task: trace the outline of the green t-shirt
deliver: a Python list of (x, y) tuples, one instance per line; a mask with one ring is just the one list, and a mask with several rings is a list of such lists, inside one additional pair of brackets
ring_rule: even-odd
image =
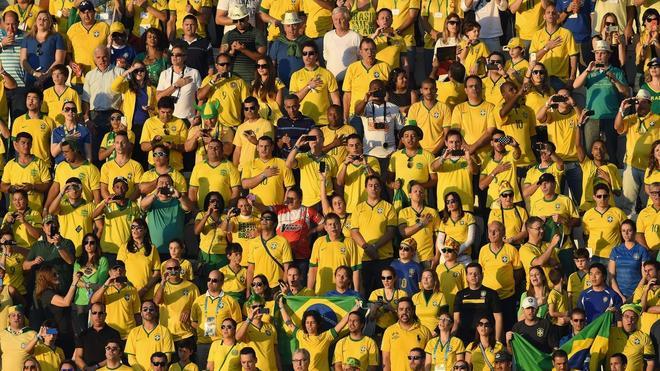
[(185, 212), (181, 207), (180, 201), (172, 198), (168, 201), (162, 201), (156, 198), (147, 213), (147, 223), (152, 243), (156, 246), (159, 253), (169, 253), (168, 244), (172, 239), (181, 237), (181, 232), (184, 228), (184, 218)]
[(96, 267), (91, 265), (81, 269), (80, 263), (76, 260), (74, 264), (74, 272), (83, 271), (83, 276), (81, 281), (87, 284), (87, 288), (78, 287), (75, 294), (74, 300), (74, 304), (79, 305), (88, 305), (92, 294), (108, 279), (108, 260), (102, 255)]
[(652, 106), (652, 112), (660, 112), (660, 91), (656, 91), (651, 87), (650, 87), (648, 83), (644, 83), (641, 88), (646, 90), (651, 94)]
[(606, 76), (606, 72), (610, 72), (615, 76), (617, 80), (623, 83), (627, 81), (622, 69), (610, 66), (606, 71), (593, 71), (588, 74), (586, 82), (586, 106), (590, 109), (595, 111), (595, 114), (590, 118), (595, 119), (614, 119), (617, 113), (621, 97), (615, 86)]
[[(72, 281), (72, 266), (66, 263), (60, 255), (58, 250), (53, 243), (52, 245), (44, 239), (39, 239), (31, 248), (26, 259), (28, 261), (32, 261), (38, 256), (42, 257), (45, 261), (40, 265), (36, 265), (31, 268), (33, 275), (41, 265), (46, 264), (53, 266), (57, 272), (60, 278), (60, 286), (57, 293), (66, 293)], [(75, 257), (75, 248), (73, 242), (70, 240), (63, 238), (60, 244), (61, 248), (66, 250), (72, 257)]]

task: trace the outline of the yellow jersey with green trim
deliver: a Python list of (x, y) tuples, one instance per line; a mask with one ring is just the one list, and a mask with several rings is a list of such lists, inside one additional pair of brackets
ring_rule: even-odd
[[(554, 307), (553, 311), (567, 313), (569, 310), (568, 301), (568, 297), (566, 292), (561, 292), (553, 288), (548, 295), (547, 301), (548, 307), (551, 305)], [(553, 317), (551, 320), (554, 325), (558, 325), (558, 319)]]
[(543, 63), (547, 70), (547, 76), (554, 76), (564, 81), (568, 79), (570, 66), (568, 57), (578, 55), (579, 51), (571, 31), (563, 27), (559, 27), (550, 35), (544, 27), (538, 30), (532, 35), (529, 53), (540, 51), (552, 39), (562, 38), (560, 45), (546, 52), (544, 56), (538, 62)]
[(189, 183), (190, 187), (196, 187), (198, 191), (197, 196), (198, 201), (197, 203), (199, 208), (202, 209), (204, 204), (204, 200), (207, 194), (213, 191), (219, 192), (222, 197), (225, 204), (228, 204), (232, 198), (232, 191), (240, 186), (240, 175), (236, 166), (230, 161), (226, 159), (214, 166), (207, 161), (204, 161), (195, 165), (191, 174)]
[(420, 222), (422, 217), (426, 215), (431, 215), (432, 217), (430, 223), (411, 236), (417, 243), (417, 254), (420, 261), (427, 261), (432, 259), (435, 256), (434, 231), (439, 219), (438, 212), (434, 209), (430, 207), (424, 207), (419, 212), (411, 206), (398, 211), (398, 225), (401, 226), (410, 227)]
[(3, 17), (6, 12), (13, 11), (18, 15), (18, 29), (28, 33), (32, 29), (35, 22), (36, 22), (38, 13), (44, 9), (30, 2), (27, 7), (23, 11), (17, 2), (7, 6), (3, 12)]
[(590, 209), (586, 211), (582, 218), (582, 222), (584, 230), (584, 234), (589, 236), (587, 244), (591, 250), (592, 256), (597, 256), (602, 258), (609, 259), (612, 249), (621, 243), (621, 233), (620, 231), (621, 223), (627, 219), (626, 214), (620, 209), (616, 207), (609, 207), (602, 213), (595, 208)]
[(521, 3), (516, 15), (515, 27), (516, 33), (521, 39), (530, 41), (534, 35), (534, 33), (541, 29), (544, 25), (543, 13), (544, 9), (542, 5), (544, 3), (540, 0), (523, 0)]
[(208, 292), (197, 297), (192, 305), (191, 316), (191, 321), (197, 324), (196, 334), (198, 343), (206, 344), (213, 343), (222, 339), (221, 332), (221, 326), (223, 321), (228, 318), (231, 318), (238, 323), (242, 320), (241, 309), (239, 304), (235, 299), (223, 292), (216, 297), (211, 296)]
[[(594, 161), (587, 157), (580, 164), (582, 171), (582, 195), (579, 210), (581, 211), (585, 211), (595, 206), (595, 202), (593, 198), (593, 189), (595, 185), (600, 183), (607, 184), (612, 191), (622, 191), (622, 178), (616, 165), (611, 163), (605, 163), (599, 166), (596, 165)], [(605, 172), (610, 178), (601, 178), (598, 174), (598, 170)], [(611, 206), (615, 206), (615, 197), (610, 196), (609, 205)]]
[(463, 210), (472, 211), (474, 206), (473, 183), (473, 176), (470, 170), (468, 162), (463, 156), (455, 159), (450, 158), (442, 160), (436, 173), (438, 178), (443, 180), (437, 182), (437, 206), (439, 211), (445, 208), (444, 200), (446, 195), (450, 192), (456, 192), (459, 196), (462, 202)]
[(426, 151), (431, 153), (444, 142), (444, 133), (443, 128), (451, 126), (451, 109), (449, 105), (444, 103), (444, 100), (437, 100), (429, 109), (423, 100), (412, 104), (409, 109), (407, 117), (408, 124), (412, 124), (417, 126), (423, 131), (424, 135), (419, 141), (420, 146)]
[(660, 140), (660, 113), (649, 112), (646, 116), (640, 117), (636, 114), (626, 117), (623, 121), (624, 128), (623, 133), (626, 134), (626, 148), (625, 163), (638, 169), (645, 170), (648, 164), (648, 158), (652, 145), (655, 141)]
[(147, 0), (142, 7), (135, 5), (133, 7), (133, 25), (132, 34), (137, 37), (141, 37), (149, 28), (154, 28), (162, 31), (160, 24), (160, 20), (146, 10), (146, 7), (150, 6), (156, 10), (163, 12), (166, 12), (168, 8), (168, 0)]
[(129, 333), (136, 325), (135, 316), (140, 314), (141, 301), (138, 295), (138, 290), (130, 284), (118, 289), (112, 284), (104, 291), (103, 300), (106, 306), (106, 322), (109, 326), (118, 331), (122, 340), (126, 339)]
[(499, 221), (504, 225), (506, 238), (511, 238), (519, 234), (524, 228), (525, 223), (528, 218), (528, 214), (525, 208), (515, 205), (512, 208), (505, 208), (501, 207), (491, 209), (488, 219), (488, 225), (493, 221)]
[(2, 368), (5, 370), (22, 370), (24, 361), (31, 355), (24, 350), (29, 342), (33, 340), (38, 334), (30, 328), (26, 327), (16, 332), (13, 331), (9, 328), (0, 329), (0, 347), (2, 350)]
[(272, 287), (278, 287), (278, 280), (283, 278), (284, 273), (282, 265), (291, 263), (293, 259), (292, 251), (288, 242), (284, 237), (276, 235), (265, 241), (262, 237), (250, 239), (247, 249), (247, 254), (248, 264), (254, 264), (254, 276), (264, 274)]
[[(263, 0), (260, 4), (260, 11), (278, 20), (282, 21), (286, 12), (299, 12), (301, 7), (301, 1), (299, 0), (282, 1), (272, 0)], [(280, 27), (274, 23), (269, 23), (267, 29), (267, 41), (274, 41), (280, 34)]]
[(501, 299), (505, 299), (514, 295), (515, 291), (514, 271), (523, 268), (520, 258), (518, 250), (511, 245), (505, 243), (497, 252), (493, 251), (491, 244), (487, 244), (481, 247), (478, 261), (484, 269), (484, 285), (497, 291), (498, 295)]
[(289, 92), (294, 94), (299, 92), (306, 88), (312, 79), (319, 79), (323, 82), (313, 89), (309, 90), (305, 96), (300, 102), (300, 111), (305, 115), (309, 117), (318, 125), (324, 126), (328, 124), (327, 110), (332, 102), (330, 93), (338, 92), (338, 85), (335, 76), (328, 70), (317, 65), (314, 69), (310, 70), (304, 67), (294, 72), (291, 76)]
[(330, 347), (338, 335), (334, 328), (332, 328), (317, 335), (310, 335), (298, 329), (295, 331), (294, 336), (298, 343), (300, 348), (309, 350), (310, 354), (310, 368), (314, 370), (323, 371), (330, 371), (329, 363), (328, 363)]
[(242, 179), (248, 179), (260, 175), (268, 167), (279, 169), (279, 174), (264, 179), (255, 187), (250, 190), (255, 195), (257, 202), (267, 206), (271, 206), (280, 204), (284, 201), (285, 189), (292, 186), (296, 183), (291, 169), (287, 167), (283, 159), (273, 157), (265, 161), (259, 158), (256, 158), (248, 164), (243, 166), (242, 175)]
[[(612, 354), (619, 353), (623, 353), (627, 359), (626, 371), (643, 370), (645, 363), (644, 361), (648, 359), (653, 360), (655, 355), (654, 347), (649, 335), (638, 330), (628, 335), (621, 327), (610, 327), (608, 354), (607, 360)], [(607, 365), (605, 370), (610, 371)]]
[(246, 345), (237, 341), (233, 344), (223, 344), (223, 340), (220, 339), (213, 342), (209, 351), (208, 362), (213, 362), (213, 369), (208, 371), (232, 371), (241, 369), (240, 358), (240, 350)]
[[(9, 211), (5, 215), (2, 221), (2, 225), (0, 227), (4, 230), (11, 229), (17, 246), (26, 249), (30, 249), (31, 247), (38, 239), (29, 234), (25, 225), (15, 219), (12, 223), (7, 222), (12, 215)], [(29, 208), (24, 211), (24, 218), (27, 223), (38, 230), (42, 230), (42, 219), (41, 214), (37, 211)]]
[(357, 61), (350, 64), (347, 68), (343, 82), (342, 89), (345, 92), (350, 92), (350, 108), (349, 113), (352, 115), (355, 111), (355, 106), (358, 101), (363, 100), (366, 94), (369, 90), (369, 85), (372, 80), (377, 79), (384, 81), (388, 81), (390, 70), (389, 64), (376, 60), (375, 64), (371, 68), (367, 68), (362, 61)]
[(246, 131), (252, 130), (254, 132), (257, 139), (263, 136), (267, 136), (274, 140), (274, 128), (271, 122), (263, 118), (259, 118), (254, 120), (242, 122), (236, 129), (236, 133), (234, 136), (233, 143), (236, 147), (240, 147), (240, 153), (239, 162), (237, 166), (239, 171), (242, 171), (245, 166), (258, 158), (256, 145), (247, 140)]
[(81, 199), (79, 204), (73, 205), (67, 198), (60, 201), (60, 208), (58, 213), (60, 228), (60, 232), (63, 237), (72, 241), (75, 247), (75, 253), (76, 257), (80, 256), (82, 252), (82, 240), (85, 235), (93, 231), (93, 220), (92, 216), (95, 208), (94, 204)]
[[(188, 189), (187, 181), (183, 175), (177, 170), (169, 167), (167, 174), (169, 174), (173, 181), (174, 188), (181, 193), (187, 193)], [(144, 172), (140, 180), (140, 183), (146, 183), (151, 182), (157, 179), (160, 174), (154, 168)], [(155, 188), (152, 192), (153, 193), (157, 191)]]
[[(187, 138), (187, 128), (185, 124), (181, 119), (175, 118), (165, 124), (157, 117), (150, 117), (144, 124), (143, 130), (139, 142), (141, 143), (150, 142), (159, 135), (161, 138), (160, 143), (168, 143), (172, 144), (183, 145)], [(181, 171), (183, 168), (183, 161), (182, 152), (170, 149), (169, 154), (169, 164), (175, 169)], [(148, 156), (148, 161), (150, 165), (154, 166), (153, 151), (149, 151)]]
[(93, 191), (100, 191), (100, 172), (96, 166), (85, 160), (83, 163), (75, 167), (71, 164), (65, 161), (62, 162), (57, 165), (53, 181), (58, 183), (61, 191), (63, 190), (68, 179), (73, 178), (78, 178), (82, 183), (82, 195), (85, 200), (89, 202), (94, 202)]
[(555, 144), (556, 148), (556, 154), (564, 161), (578, 161), (578, 156), (576, 144), (576, 139), (579, 121), (579, 117), (576, 110), (572, 109), (568, 112), (564, 114), (556, 110), (548, 110), (546, 114), (546, 124), (549, 141)]
[(439, 337), (435, 337), (429, 340), (425, 348), (425, 353), (431, 357), (431, 369), (440, 369), (451, 370), (454, 364), (457, 360), (458, 355), (465, 353), (465, 347), (463, 341), (459, 338), (451, 335), (447, 342), (444, 345)]
[(521, 105), (513, 108), (503, 119), (499, 113), (505, 103), (501, 103), (495, 107), (494, 117), (497, 129), (503, 130), (506, 135), (514, 138), (519, 145), (521, 152), (520, 158), (516, 162), (518, 167), (526, 167), (536, 163), (536, 159), (532, 149), (531, 138), (536, 135), (536, 123), (535, 112), (529, 107), (525, 105)]
[(328, 32), (333, 29), (332, 16), (331, 10), (326, 9), (318, 4), (317, 1), (322, 1), (328, 3), (328, 5), (333, 6), (334, 4), (325, 0), (300, 0), (300, 10), (307, 15), (305, 27), (305, 35), (313, 39), (316, 38), (321, 38)]
[(360, 360), (360, 371), (366, 371), (371, 367), (378, 367), (380, 364), (379, 355), (380, 353), (375, 341), (371, 338), (367, 336), (363, 336), (359, 339), (354, 339), (349, 335), (337, 341), (334, 349), (333, 360), (333, 364), (341, 363), (342, 365), (347, 363), (349, 358), (354, 358)]
[(100, 172), (100, 183), (105, 184), (109, 194), (114, 194), (113, 185), (114, 179), (119, 176), (121, 176), (128, 180), (128, 188), (127, 195), (131, 195), (139, 184), (144, 171), (141, 164), (134, 160), (130, 159), (126, 164), (120, 165), (115, 159), (104, 163), (101, 167)]
[(343, 265), (348, 266), (354, 271), (360, 270), (362, 264), (361, 257), (362, 252), (352, 238), (347, 238), (341, 235), (339, 239), (332, 242), (327, 234), (326, 236), (317, 238), (313, 245), (311, 255), (309, 262), (310, 266), (317, 268), (314, 292), (319, 295), (323, 295), (327, 292), (335, 289), (334, 272), (336, 268)]
[[(520, 260), (526, 276), (526, 283), (525, 287), (529, 287), (530, 283), (530, 277), (529, 272), (532, 266), (532, 261), (542, 255), (548, 249), (548, 242), (543, 242), (539, 245), (536, 245), (530, 242), (526, 242), (520, 247), (519, 252)], [(547, 283), (549, 281), (549, 272), (554, 267), (547, 262), (541, 266), (545, 274)], [(550, 259), (559, 262), (558, 253), (555, 247), (550, 254)]]
[(441, 308), (448, 306), (445, 296), (441, 291), (433, 292), (428, 299), (427, 299), (422, 290), (412, 296), (412, 300), (415, 305), (415, 313), (422, 325), (429, 329), (435, 329), (438, 325), (438, 321), (437, 317)]
[(448, 267), (446, 262), (442, 264), (439, 264), (436, 269), (440, 284), (440, 290), (445, 297), (450, 313), (452, 313), (457, 292), (467, 287), (466, 274), (465, 265), (458, 263), (451, 267)]
[(277, 370), (275, 354), (274, 351), (278, 342), (278, 338), (277, 331), (271, 323), (262, 322), (260, 329), (248, 321), (244, 321), (237, 326), (248, 326), (246, 338), (249, 340), (242, 342), (245, 347), (251, 347), (254, 349), (257, 356), (257, 361), (256, 365), (259, 370)]
[(214, 5), (212, 0), (194, 0), (190, 1), (184, 0), (168, 0), (167, 9), (171, 12), (176, 12), (176, 36), (180, 38), (183, 34), (183, 20), (185, 16), (192, 13), (188, 11), (187, 6), (190, 5), (198, 15), (196, 16), (197, 20), (197, 35), (202, 38), (207, 37), (206, 28), (207, 24), (201, 22), (202, 8), (212, 8)]
[[(472, 105), (467, 101), (456, 105), (452, 112), (451, 122), (448, 127), (458, 129), (461, 133), (465, 142), (469, 145), (471, 145), (478, 141), (481, 137), (488, 129), (496, 126), (494, 114), (496, 114), (494, 105), (484, 100), (479, 105)], [(473, 154), (479, 156), (482, 160), (491, 149), (491, 145), (486, 145)]]
[(521, 158), (515, 159), (513, 150), (509, 150), (500, 160), (495, 160), (492, 154), (487, 156), (482, 167), (480, 178), (486, 177), (493, 172), (496, 167), (502, 163), (510, 163), (511, 167), (507, 170), (501, 172), (494, 176), (488, 187), (486, 205), (487, 207), (491, 207), (492, 203), (499, 200), (499, 190), (502, 182), (508, 182), (513, 189), (514, 196), (513, 201), (514, 203), (523, 202), (522, 193), (520, 190), (517, 175), (517, 167)]
[(71, 84), (82, 84), (84, 81), (84, 76), (91, 70), (95, 68), (94, 57), (94, 50), (101, 45), (105, 47), (110, 33), (110, 27), (108, 23), (101, 21), (96, 21), (88, 30), (83, 26), (81, 21), (70, 26), (66, 33), (67, 42), (71, 53), (71, 59), (81, 67), (82, 75), (79, 77), (74, 74), (71, 75)]
[(494, 104), (497, 108), (495, 115), (496, 118), (499, 118), (499, 111), (501, 107), (503, 99), (500, 88), (506, 81), (504, 77), (500, 75), (497, 80), (493, 80), (490, 76), (486, 75), (486, 76), (482, 78), (483, 94), (484, 99), (488, 102)]
[[(640, 330), (645, 333), (650, 333), (651, 328), (656, 321), (660, 318), (660, 314), (651, 313), (647, 311), (646, 312), (642, 312), (640, 320)], [(649, 289), (647, 293), (647, 308), (655, 306), (660, 305), (660, 287), (655, 286)], [(633, 294), (632, 303), (640, 304), (642, 297), (644, 292), (645, 284), (638, 285)]]
[(17, 289), (17, 290), (21, 295), (25, 295), (27, 292), (25, 285), (24, 271), (23, 270), (22, 265), (26, 258), (21, 254), (16, 252), (12, 252), (9, 256), (5, 255), (5, 262), (4, 266), (5, 270), (5, 276), (3, 281), (6, 280), (8, 285), (10, 285)]
[[(330, 128), (329, 125), (322, 126), (321, 129), (324, 139), (324, 146), (328, 145), (340, 137), (345, 138), (352, 134), (356, 134), (356, 130), (351, 125), (345, 124), (335, 129)], [(348, 152), (346, 146), (342, 144), (331, 149), (326, 153), (334, 158), (338, 165), (341, 166), (346, 158)]]
[(18, 133), (25, 132), (32, 136), (32, 142), (31, 153), (45, 162), (49, 167), (51, 164), (51, 156), (50, 152), (51, 138), (52, 131), (57, 127), (57, 123), (51, 118), (40, 113), (38, 117), (33, 119), (26, 114), (15, 118), (11, 130), (11, 138), (14, 142)]
[(306, 153), (297, 153), (295, 157), (297, 162), (296, 168), (300, 169), (300, 187), (303, 192), (302, 204), (307, 207), (311, 207), (319, 203), (321, 198), (320, 189), (320, 163), (325, 161), (326, 175), (326, 179), (325, 183), (326, 191), (326, 195), (332, 194), (333, 190), (333, 185), (332, 178), (336, 177), (338, 166), (336, 160), (331, 156), (325, 153), (317, 157), (313, 156), (310, 151)]
[(65, 356), (62, 348), (58, 347), (53, 348), (43, 343), (39, 343), (35, 346), (33, 356), (39, 363), (41, 371), (59, 371), (61, 362), (65, 360)]
[[(392, 13), (392, 27), (397, 30), (411, 15), (411, 11), (414, 10), (420, 11), (421, 7), (421, 0), (380, 0), (377, 5), (377, 11), (386, 8), (390, 9)], [(405, 45), (409, 48), (414, 46), (415, 44), (414, 24), (408, 27), (407, 29), (403, 30), (402, 35), (405, 41)]]
[[(342, 162), (340, 165), (340, 169), (345, 168), (344, 187), (344, 196), (346, 204), (346, 211), (349, 213), (353, 213), (356, 209), (358, 204), (367, 200), (367, 196), (365, 182), (369, 172), (363, 164), (356, 165), (352, 162), (347, 165)], [(379, 161), (374, 157), (363, 154), (369, 166), (376, 174), (380, 174), (381, 171)]]
[[(463, 212), (463, 216), (456, 220), (453, 220), (450, 215), (446, 221), (439, 219), (436, 229), (437, 232), (441, 232), (446, 235), (445, 240), (452, 239), (460, 245), (461, 244), (467, 241), (469, 226), (476, 224), (476, 222), (473, 214), (469, 212)], [(472, 249), (468, 248), (463, 253), (469, 256)]]
[[(177, 284), (170, 281), (165, 282), (163, 292), (163, 304), (158, 305), (160, 314), (159, 319), (160, 324), (166, 327), (172, 335), (173, 341), (179, 341), (190, 337), (194, 335), (180, 319), (180, 314), (185, 311), (191, 312), (194, 300), (199, 296), (199, 290), (195, 284), (187, 280), (183, 280)], [(155, 290), (157, 291), (161, 285), (160, 283), (156, 285)]]
[[(209, 255), (224, 255), (228, 243), (226, 229), (219, 227), (227, 218), (227, 216), (220, 214), (218, 220), (215, 220), (213, 216), (209, 216), (206, 220), (202, 228), (200, 235), (200, 240), (199, 244), (200, 250)], [(204, 217), (207, 211), (199, 211), (195, 219), (195, 223), (201, 221)]]
[(133, 328), (129, 333), (127, 338), (124, 352), (128, 355), (130, 363), (132, 357), (136, 360), (137, 364), (131, 364), (134, 370), (142, 370), (146, 371), (151, 369), (151, 363), (150, 358), (153, 353), (160, 352), (170, 355), (175, 352), (173, 340), (171, 333), (165, 326), (159, 324), (150, 331), (147, 331), (143, 325)]
[(229, 264), (219, 269), (220, 272), (224, 274), (224, 278), (223, 291), (235, 297), (238, 295), (243, 295), (245, 291), (246, 287), (246, 280), (247, 270), (243, 266), (239, 267), (238, 271), (234, 271)]
[[(352, 230), (358, 230), (367, 243), (374, 243), (385, 233), (388, 227), (396, 228), (397, 218), (396, 213), (392, 204), (384, 200), (380, 200), (372, 206), (366, 201), (358, 204), (351, 216), (351, 224)], [(393, 256), (393, 246), (391, 240), (378, 249), (378, 260), (390, 258)], [(362, 257), (362, 262), (373, 260), (363, 252)]]
[(579, 297), (582, 291), (591, 287), (591, 283), (590, 281), (588, 272), (577, 271), (570, 274), (567, 283), (567, 292), (571, 299), (571, 308), (577, 307)]
[(643, 234), (649, 249), (654, 251), (660, 249), (660, 210), (656, 210), (652, 204), (643, 209), (639, 214), (636, 222), (637, 232)]
[(142, 212), (136, 201), (128, 201), (126, 205), (122, 206), (114, 202), (105, 206), (104, 214), (104, 225), (101, 237), (101, 246), (104, 253), (116, 254), (121, 246), (127, 243), (131, 237), (130, 226), (133, 220), (142, 216)]
[(390, 364), (392, 370), (409, 370), (408, 351), (402, 351), (407, 350), (417, 347), (424, 349), (427, 343), (431, 338), (431, 332), (424, 326), (417, 322), (413, 324), (411, 328), (407, 329), (402, 328), (398, 322), (385, 329), (381, 346), (382, 352), (388, 352), (390, 356)]
[[(477, 371), (485, 371), (490, 370), (490, 365), (495, 365), (495, 354), (501, 351), (506, 349), (503, 344), (497, 341), (493, 347), (484, 348), (483, 353), (480, 349), (479, 344), (473, 342), (469, 343), (466, 347), (466, 353), (469, 353), (471, 356), (472, 370)], [(484, 359), (484, 355), (485, 355), (488, 362)]]
[[(566, 218), (579, 218), (578, 212), (572, 200), (568, 197), (561, 194), (555, 194), (555, 196), (550, 199), (541, 198), (539, 201), (532, 205), (530, 212), (530, 216), (548, 217), (552, 217), (552, 215), (557, 214)], [(570, 232), (568, 225), (564, 224), (563, 229), (564, 235), (568, 235)], [(566, 242), (570, 244), (570, 241)]]
[(420, 183), (427, 183), (430, 179), (430, 166), (434, 159), (434, 157), (431, 153), (420, 148), (418, 148), (413, 156), (409, 157), (405, 148), (392, 153), (389, 159), (388, 171), (394, 175), (396, 179), (402, 179), (402, 189), (406, 195), (409, 195), (409, 184), (413, 181)]
[[(557, 181), (556, 182), (555, 193), (561, 193), (560, 187), (562, 176), (563, 178), (564, 171), (559, 169), (556, 163), (553, 162), (551, 165), (545, 168), (541, 168), (541, 164), (538, 164), (528, 169), (527, 173), (523, 182), (523, 185), (536, 185), (539, 179), (543, 174), (548, 173), (553, 175)], [(530, 208), (538, 201), (543, 198), (543, 194), (539, 186), (535, 191), (529, 198), (529, 202)]]
[[(134, 252), (130, 252), (126, 244), (121, 246), (117, 253), (117, 259), (126, 263), (126, 276), (131, 283), (139, 290), (146, 286), (152, 275), (160, 269), (160, 258), (156, 247), (152, 245), (150, 253), (145, 256), (145, 248), (141, 247)], [(153, 289), (147, 294), (146, 298), (150, 298), (153, 297)]]
[(218, 116), (218, 121), (221, 125), (233, 127), (241, 125), (242, 103), (250, 94), (250, 88), (244, 80), (236, 76), (221, 79), (213, 85), (211, 83), (216, 75), (209, 75), (202, 80), (201, 87), (211, 85), (209, 102), (214, 100), (219, 102), (221, 109)]

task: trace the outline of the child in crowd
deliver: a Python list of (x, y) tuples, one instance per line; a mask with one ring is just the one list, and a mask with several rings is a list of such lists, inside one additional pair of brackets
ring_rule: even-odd
[[(563, 288), (564, 279), (560, 270), (554, 268), (549, 271), (548, 277), (552, 287), (547, 299), (549, 316), (551, 317), (552, 323), (565, 329), (568, 325), (569, 317), (569, 305), (567, 292)], [(566, 333), (568, 331), (562, 331), (562, 333)]]
[(224, 283), (222, 288), (225, 293), (238, 301), (241, 306), (242, 306), (245, 299), (246, 281), (246, 275), (247, 271), (245, 267), (241, 266), (241, 262), (243, 255), (243, 250), (240, 244), (234, 243), (230, 243), (226, 249), (226, 253), (229, 264), (219, 269), (220, 272), (224, 274)]
[[(193, 281), (194, 275), (192, 265), (189, 261), (184, 258), (185, 246), (182, 240), (177, 239), (173, 239), (168, 245), (170, 257), (179, 261), (181, 268), (181, 277), (186, 280)], [(165, 273), (165, 266), (168, 259), (163, 259), (160, 269), (163, 276)]]
[(568, 301), (570, 308), (574, 308), (577, 306), (577, 302), (581, 292), (591, 286), (589, 279), (589, 274), (590, 256), (589, 251), (585, 248), (579, 248), (574, 253), (574, 261), (577, 271), (573, 273), (569, 276), (567, 285)]
[(178, 361), (173, 363), (169, 366), (168, 371), (198, 371), (199, 369), (197, 365), (192, 362), (191, 358), (194, 352), (195, 345), (192, 338), (188, 338), (178, 343), (177, 350)]
[(399, 259), (393, 261), (390, 265), (396, 272), (398, 287), (406, 292), (408, 296), (411, 296), (419, 291), (419, 283), (421, 280), (421, 275), (423, 268), (419, 263), (413, 260), (417, 249), (417, 242), (412, 238), (407, 238), (400, 243), (399, 252)]

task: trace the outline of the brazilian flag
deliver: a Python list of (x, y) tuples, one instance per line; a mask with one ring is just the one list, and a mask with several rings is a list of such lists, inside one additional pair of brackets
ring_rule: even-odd
[[(322, 319), (320, 326), (320, 333), (334, 327), (342, 318), (348, 314), (355, 304), (356, 297), (293, 296), (286, 296), (285, 299), (292, 320), (298, 328), (301, 328), (301, 319), (305, 311), (310, 310), (318, 311)], [(278, 348), (283, 364), (290, 364), (292, 352), (298, 348), (298, 342), (294, 337), (288, 336), (281, 325), (278, 328)]]
[[(568, 365), (571, 370), (576, 369), (593, 371), (600, 370), (600, 365), (605, 358), (608, 350), (608, 341), (613, 314), (608, 311), (598, 317), (575, 336), (561, 347), (568, 355)], [(551, 355), (541, 352), (521, 336), (514, 333), (512, 344), (515, 362), (518, 370), (535, 371), (552, 370), (552, 365)]]

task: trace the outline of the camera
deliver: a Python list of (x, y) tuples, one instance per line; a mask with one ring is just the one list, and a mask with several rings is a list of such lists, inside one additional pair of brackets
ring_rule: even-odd
[(386, 94), (385, 90), (381, 89), (379, 89), (371, 93), (372, 96), (376, 98), (383, 99), (385, 98)]
[(555, 102), (567, 102), (568, 98), (566, 96), (560, 95), (556, 95), (552, 97), (552, 101)]
[(52, 224), (51, 227), (50, 235), (49, 236), (50, 238), (54, 238), (55, 236), (59, 234), (59, 226), (56, 224)]
[(605, 65), (601, 63), (597, 63), (593, 66), (595, 66), (595, 68), (604, 68), (605, 66)]
[(303, 135), (301, 138), (302, 141), (312, 142), (317, 140), (317, 136), (313, 135)]
[(112, 198), (112, 200), (122, 200), (124, 197), (120, 195), (114, 195)]
[(326, 171), (326, 162), (324, 161), (320, 161), (319, 164), (319, 170), (321, 173), (325, 173)]
[(171, 187), (160, 187), (159, 189), (159, 193), (163, 195), (168, 196), (172, 195), (174, 193), (174, 189)]
[(586, 117), (587, 116), (591, 116), (595, 115), (595, 111), (593, 110), (589, 110), (584, 113)]
[(263, 315), (267, 315), (270, 314), (270, 310), (271, 309), (263, 307), (265, 308), (259, 308), (258, 313)]
[(352, 155), (351, 158), (354, 161), (362, 161), (364, 157), (363, 155)]
[(115, 282), (120, 284), (127, 283), (128, 281), (127, 277), (125, 276), (117, 276), (119, 277), (115, 278)]
[(228, 78), (232, 76), (232, 73), (230, 72), (224, 72), (220, 74), (220, 77), (223, 78)]
[(450, 150), (450, 155), (455, 156), (463, 156), (465, 155), (465, 151), (462, 149), (452, 149), (454, 150)]
[(374, 122), (374, 128), (380, 130), (386, 129), (386, 123), (384, 122)]
[(236, 216), (240, 214), (240, 210), (238, 208), (234, 207), (233, 206), (230, 210), (229, 215), (232, 216)]

